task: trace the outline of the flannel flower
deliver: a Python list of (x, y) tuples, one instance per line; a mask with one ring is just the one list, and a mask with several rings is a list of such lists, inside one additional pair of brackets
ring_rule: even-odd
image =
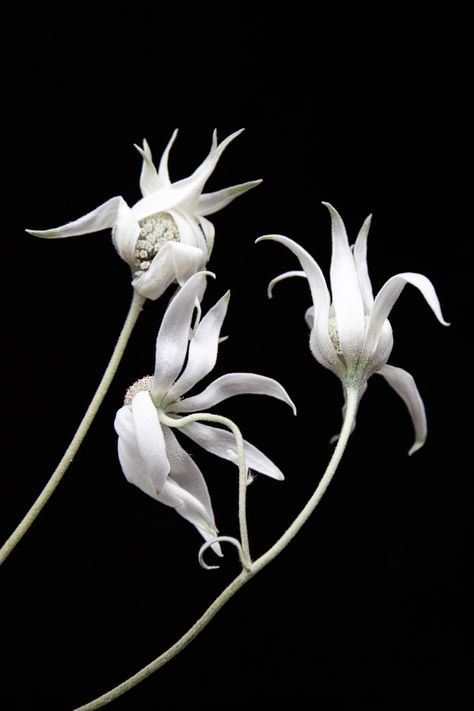
[[(216, 362), (220, 330), (227, 310), (229, 293), (225, 294), (194, 327), (191, 341), (189, 337), (194, 307), (205, 276), (199, 273), (189, 279), (173, 298), (165, 314), (157, 337), (155, 374), (142, 379), (128, 390), (124, 406), (116, 414), (115, 427), (118, 437), (118, 452), (121, 465), (126, 478), (150, 496), (171, 507), (194, 525), (207, 541), (218, 535), (207, 486), (200, 469), (179, 443), (171, 427), (162, 423), (163, 415), (176, 421), (192, 413), (207, 410), (217, 403), (237, 394), (263, 394), (282, 400), (296, 410), (285, 389), (273, 379), (251, 373), (229, 373), (218, 378), (200, 393), (189, 397), (182, 397), (212, 370)], [(178, 428), (182, 433), (208, 451), (222, 458), (235, 462), (235, 438), (228, 430), (196, 422)], [(260, 450), (244, 440), (246, 464), (252, 469), (278, 480), (283, 479), (283, 474)]]
[(282, 244), (294, 253), (299, 260), (303, 271), (287, 272), (275, 278), (269, 285), (269, 297), (275, 284), (288, 277), (302, 276), (307, 278), (314, 304), (307, 310), (305, 318), (310, 329), (310, 348), (318, 362), (333, 371), (342, 381), (346, 400), (348, 387), (358, 391), (359, 402), (366, 389), (368, 379), (374, 372), (382, 375), (407, 406), (414, 425), (415, 441), (408, 454), (412, 454), (424, 444), (427, 432), (426, 416), (424, 406), (413, 377), (403, 369), (387, 364), (393, 345), (392, 329), (387, 317), (406, 284), (410, 284), (418, 288), (440, 322), (445, 325), (437, 295), (430, 280), (421, 274), (409, 272), (398, 274), (389, 279), (374, 298), (367, 266), (367, 237), (370, 226), (371, 216), (366, 219), (351, 249), (343, 222), (337, 211), (329, 203), (324, 203), (330, 212), (332, 224), (332, 257), (330, 271), (331, 297), (323, 273), (318, 265), (308, 252), (292, 240), (280, 235), (270, 235), (260, 238), (273, 240)]
[(60, 238), (97, 232), (112, 227), (112, 238), (119, 255), (131, 266), (134, 289), (144, 298), (157, 299), (174, 281), (183, 285), (190, 276), (204, 268), (211, 254), (214, 238), (214, 227), (206, 217), (220, 210), (238, 196), (259, 184), (260, 180), (248, 182), (210, 193), (202, 193), (205, 184), (214, 170), (225, 148), (241, 133), (243, 129), (227, 137), (222, 143), (218, 144), (216, 130), (213, 134), (211, 149), (203, 163), (187, 178), (171, 183), (168, 171), (168, 156), (177, 134), (176, 129), (161, 158), (158, 171), (154, 165), (150, 148), (144, 139), (142, 148), (135, 146), (144, 159), (139, 183), (143, 198), (130, 208), (121, 196), (113, 197), (81, 218), (60, 227), (48, 230), (26, 230), (31, 234), (45, 238)]

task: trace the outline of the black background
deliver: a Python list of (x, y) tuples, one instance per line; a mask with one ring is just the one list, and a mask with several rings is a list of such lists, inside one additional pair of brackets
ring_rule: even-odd
[[(411, 697), (470, 695), (468, 677), (472, 660), (471, 597), (472, 476), (468, 459), (470, 430), (464, 404), (469, 403), (472, 258), (469, 214), (464, 205), (462, 171), (466, 163), (462, 113), (457, 104), (458, 85), (436, 71), (425, 77), (421, 58), (409, 85), (403, 85), (404, 101), (369, 79), (365, 90), (376, 95), (369, 112), (362, 91), (353, 103), (319, 89), (317, 106), (310, 106), (310, 88), (286, 103), (280, 93), (270, 102), (265, 81), (255, 82), (242, 105), (248, 130), (228, 148), (206, 188), (211, 190), (262, 176), (264, 183), (212, 218), (216, 228), (215, 250), (209, 266), (218, 276), (208, 287), (205, 304), (210, 307), (229, 287), (232, 295), (215, 376), (238, 369), (258, 372), (281, 380), (298, 405), (297, 419), (282, 403), (261, 397), (235, 398), (214, 409), (235, 419), (246, 437), (268, 454), (287, 474), (280, 484), (260, 476), (249, 490), (248, 508), (252, 550), (257, 557), (282, 533), (310, 496), (330, 456), (329, 438), (340, 428), (341, 386), (311, 357), (303, 315), (311, 300), (303, 279), (282, 283), (269, 303), (264, 292), (270, 278), (298, 264), (280, 244), (253, 244), (262, 233), (280, 232), (305, 245), (328, 274), (330, 255), (330, 221), (321, 200), (330, 201), (341, 213), (352, 241), (368, 212), (374, 215), (369, 242), (369, 267), (375, 290), (397, 271), (420, 271), (434, 281), (450, 329), (440, 326), (417, 291), (407, 287), (391, 315), (396, 342), (390, 362), (413, 373), (427, 408), (429, 436), (425, 447), (409, 459), (406, 454), (412, 440), (411, 424), (402, 402), (380, 377), (371, 379), (347, 453), (321, 505), (290, 547), (231, 601), (195, 642), (165, 667), (112, 706), (118, 709), (232, 708), (243, 697), (300, 709), (309, 701), (347, 700), (383, 708)], [(147, 303), (114, 382), (88, 436), (52, 500), (2, 569), (4, 676), (0, 693), (4, 709), (71, 709), (115, 685), (169, 647), (193, 622), (239, 570), (231, 547), (219, 571), (206, 572), (197, 565), (200, 537), (189, 523), (125, 482), (117, 458), (113, 420), (127, 386), (153, 369), (156, 333), (171, 290), (158, 301)], [(3, 474), (1, 480), (1, 532), (5, 539), (40, 491), (67, 446), (101, 376), (132, 297), (128, 267), (115, 252), (108, 232), (53, 242), (24, 234), (24, 228), (50, 228), (75, 218), (118, 193), (132, 205), (139, 197), (140, 157), (131, 144), (142, 141), (144, 121), (135, 130), (67, 131), (54, 137), (33, 122), (26, 133), (12, 131), (4, 155), (11, 186), (5, 206), (4, 263)], [(236, 534), (237, 475), (232, 466), (196, 449), (192, 450), (208, 481), (221, 534)], [(207, 154), (213, 125), (193, 122), (183, 126), (169, 161), (172, 180), (188, 175)], [(162, 122), (159, 112), (146, 136), (157, 160), (175, 125)], [(233, 123), (218, 125), (221, 139), (241, 126)], [(242, 72), (251, 72), (248, 58)]]

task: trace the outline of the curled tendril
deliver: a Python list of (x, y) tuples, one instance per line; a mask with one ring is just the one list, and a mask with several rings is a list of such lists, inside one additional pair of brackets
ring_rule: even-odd
[(203, 557), (206, 550), (214, 544), (216, 543), (225, 542), (233, 544), (237, 548), (241, 564), (244, 569), (250, 571), (251, 569), (251, 561), (246, 560), (241, 543), (238, 539), (228, 536), (217, 536), (206, 542), (200, 548), (198, 556), (200, 565), (207, 570), (219, 569), (220, 565), (209, 565), (205, 562)]

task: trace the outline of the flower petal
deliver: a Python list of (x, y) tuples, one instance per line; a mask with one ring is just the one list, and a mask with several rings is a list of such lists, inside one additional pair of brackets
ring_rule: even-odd
[(140, 227), (130, 207), (123, 201), (119, 207), (117, 220), (112, 232), (112, 239), (115, 247), (121, 257), (129, 264), (132, 269), (136, 268), (135, 253), (136, 243), (140, 233)]
[[(182, 432), (204, 449), (224, 459), (231, 461), (235, 464), (235, 458), (236, 444), (234, 436), (231, 432), (216, 427), (212, 427), (198, 423), (193, 423), (179, 428)], [(244, 446), (246, 463), (249, 468), (269, 476), (278, 480), (284, 480), (283, 474), (270, 459), (250, 443), (244, 440)]]
[(157, 171), (153, 162), (151, 150), (145, 138), (143, 141), (143, 148), (135, 144), (135, 147), (143, 158), (143, 163), (140, 178), (140, 186), (143, 197), (151, 193), (155, 192), (160, 188), (160, 184)]
[(219, 337), (223, 321), (227, 312), (230, 292), (227, 292), (208, 312), (200, 322), (193, 338), (190, 340), (188, 358), (184, 371), (169, 392), (169, 398), (174, 400), (179, 398), (209, 373), (214, 368), (217, 358)]
[(130, 406), (124, 406), (117, 413), (114, 424), (116, 432), (119, 436), (118, 443), (118, 453), (119, 459), (124, 475), (129, 482), (135, 485), (148, 495), (154, 498), (157, 497), (156, 490), (150, 477), (148, 471), (144, 466), (141, 458), (138, 453), (138, 446), (134, 428), (132, 412)]
[(359, 285), (363, 300), (364, 305), (367, 311), (370, 311), (374, 301), (372, 287), (368, 271), (367, 260), (367, 239), (371, 223), (372, 215), (369, 215), (364, 222), (360, 230), (354, 246), (354, 258)]
[(160, 162), (158, 173), (159, 188), (166, 188), (170, 186), (171, 182), (169, 177), (168, 164), (168, 159), (170, 150), (173, 145), (178, 133), (178, 129), (175, 129), (162, 155)]
[(344, 224), (338, 212), (328, 202), (323, 202), (330, 212), (332, 224), (332, 255), (330, 273), (331, 289), (339, 340), (342, 353), (347, 363), (352, 363), (358, 359), (364, 342), (365, 331), (363, 302), (356, 271), (354, 258), (350, 248)]
[(166, 505), (173, 507), (178, 513), (195, 526), (206, 541), (213, 539), (219, 534), (212, 521), (209, 520), (207, 512), (200, 502), (191, 494), (184, 489), (175, 481), (169, 476), (163, 490), (158, 498), (158, 500)]
[(74, 221), (68, 223), (60, 227), (48, 230), (33, 230), (27, 229), (26, 231), (32, 235), (44, 238), (62, 238), (96, 232), (113, 227), (116, 223), (120, 206), (125, 202), (121, 196), (117, 196), (110, 199), (92, 211)]
[(329, 335), (329, 329), (328, 325), (329, 315), (330, 298), (325, 279), (320, 267), (306, 250), (289, 238), (279, 235), (267, 235), (257, 239), (256, 242), (271, 240), (281, 243), (296, 255), (308, 279), (316, 315), (312, 338), (316, 345), (314, 349), (318, 354), (318, 360), (339, 374), (341, 368), (341, 364)]
[(439, 301), (432, 283), (428, 278), (423, 275), (416, 273), (407, 272), (396, 275), (390, 278), (380, 290), (375, 299), (374, 303), (367, 326), (367, 332), (363, 350), (363, 360), (370, 358), (377, 346), (379, 339), (382, 327), (391, 310), (406, 284), (411, 284), (420, 290), (425, 299), (439, 321), (444, 325), (449, 325), (443, 318)]
[(426, 439), (427, 433), (427, 425), (425, 409), (423, 402), (413, 378), (408, 372), (403, 369), (389, 365), (385, 365), (376, 372), (383, 376), (389, 384), (402, 399), (407, 407), (413, 422), (415, 433), (415, 441), (408, 453), (410, 455), (422, 447)]
[(293, 270), (281, 274), (270, 281), (267, 290), (267, 294), (268, 298), (273, 298), (273, 289), (276, 284), (288, 278), (296, 277), (300, 277), (307, 278), (306, 273), (300, 270)]
[(178, 210), (172, 210), (168, 211), (175, 221), (179, 233), (180, 243), (198, 247), (206, 256), (207, 261), (208, 247), (204, 234), (197, 219)]
[(215, 230), (214, 226), (209, 220), (204, 217), (200, 216), (199, 218), (199, 224), (202, 230), (206, 242), (208, 258), (209, 259), (212, 253), (214, 244)]
[(219, 190), (211, 193), (200, 194), (198, 205), (198, 214), (204, 216), (212, 214), (222, 209), (239, 196), (251, 189), (259, 185), (262, 181), (262, 179), (250, 181)]
[(163, 246), (153, 260), (148, 270), (142, 275), (133, 280), (132, 284), (137, 292), (148, 299), (155, 300), (167, 289), (170, 284), (177, 282), (182, 285), (194, 274), (204, 267), (203, 253), (199, 248), (171, 241)]
[(168, 391), (180, 373), (187, 353), (190, 327), (197, 294), (205, 277), (201, 272), (191, 277), (172, 299), (164, 315), (159, 331), (156, 344), (156, 355), (155, 372), (152, 392), (154, 399), (160, 401)]
[(230, 397), (243, 394), (267, 395), (283, 401), (290, 406), (296, 415), (296, 408), (285, 389), (275, 379), (252, 373), (229, 373), (218, 378), (213, 382), (201, 393), (192, 397), (179, 401), (173, 409), (180, 413), (189, 412), (194, 412), (208, 409), (214, 405)]
[(166, 445), (166, 449), (171, 467), (170, 476), (180, 487), (186, 491), (196, 499), (204, 509), (206, 513), (206, 517), (210, 527), (215, 530), (215, 523), (213, 511), (208, 489), (203, 475), (198, 467), (188, 453), (182, 448), (174, 434), (169, 427), (164, 427), (163, 430)]

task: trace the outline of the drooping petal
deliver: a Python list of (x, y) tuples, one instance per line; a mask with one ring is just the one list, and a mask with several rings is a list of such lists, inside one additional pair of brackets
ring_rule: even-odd
[(206, 512), (209, 524), (215, 529), (215, 524), (214, 515), (207, 485), (203, 476), (200, 470), (188, 453), (184, 450), (169, 427), (163, 428), (167, 452), (171, 468), (170, 473), (171, 478), (183, 489), (191, 495), (199, 502)]
[(353, 363), (358, 359), (363, 345), (365, 335), (364, 322), (364, 308), (355, 265), (354, 257), (351, 251), (343, 222), (339, 214), (329, 203), (323, 202), (330, 212), (332, 225), (332, 255), (330, 273), (331, 289), (339, 340), (342, 353), (347, 363)]
[(140, 227), (132, 211), (123, 200), (119, 207), (117, 219), (116, 223), (112, 231), (112, 239), (115, 247), (121, 257), (129, 264), (132, 269), (136, 268), (135, 253), (136, 243), (140, 233)]
[(367, 326), (367, 332), (363, 350), (363, 354), (362, 358), (365, 360), (371, 357), (377, 345), (382, 327), (391, 310), (406, 284), (411, 284), (420, 290), (425, 299), (439, 321), (444, 325), (449, 325), (443, 318), (439, 301), (432, 283), (428, 278), (421, 274), (408, 272), (396, 275), (392, 277), (385, 283), (376, 296)]
[(318, 351), (321, 355), (322, 361), (325, 366), (335, 370), (340, 369), (341, 364), (330, 338), (328, 325), (329, 315), (330, 298), (325, 279), (320, 267), (306, 250), (289, 238), (279, 235), (267, 235), (255, 241), (271, 240), (281, 243), (296, 255), (308, 279), (316, 315), (316, 319), (313, 331), (313, 338), (317, 343)]
[[(212, 427), (198, 423), (193, 423), (182, 427), (179, 429), (204, 449), (224, 459), (231, 461), (235, 463), (235, 459), (236, 445), (234, 435), (230, 432), (217, 427)], [(269, 476), (278, 480), (283, 480), (283, 474), (270, 459), (254, 446), (244, 439), (244, 446), (246, 463), (249, 468)]]
[(354, 258), (359, 285), (365, 308), (368, 312), (374, 303), (372, 287), (368, 271), (367, 260), (367, 239), (371, 223), (372, 215), (369, 215), (364, 222), (360, 230), (354, 246)]
[(163, 490), (158, 498), (159, 501), (174, 508), (178, 513), (195, 526), (206, 541), (210, 540), (217, 536), (218, 532), (213, 522), (209, 520), (207, 512), (200, 502), (191, 494), (184, 489), (175, 481), (169, 476)]
[(188, 359), (184, 371), (169, 392), (169, 398), (173, 400), (180, 397), (189, 390), (210, 372), (214, 368), (217, 358), (219, 337), (223, 321), (227, 312), (231, 292), (227, 292), (208, 312), (200, 322), (189, 345)]
[(192, 397), (184, 399), (176, 403), (174, 411), (181, 413), (205, 410), (226, 399), (237, 395), (246, 394), (267, 395), (283, 401), (290, 406), (296, 415), (296, 408), (285, 389), (275, 379), (252, 373), (229, 373), (218, 378), (213, 382), (201, 393)]
[(426, 439), (427, 433), (427, 425), (425, 409), (423, 402), (413, 378), (408, 372), (403, 369), (386, 364), (376, 372), (385, 378), (388, 383), (402, 399), (407, 407), (412, 420), (415, 432), (415, 441), (408, 453), (410, 455), (422, 447)]
[(202, 194), (199, 198), (198, 207), (198, 214), (204, 216), (212, 214), (222, 209), (239, 196), (260, 184), (263, 180), (258, 180), (250, 181), (219, 190), (215, 192)]
[(122, 203), (126, 204), (121, 195), (110, 199), (92, 211), (74, 221), (53, 229), (45, 230), (33, 230), (27, 229), (26, 231), (32, 235), (44, 238), (61, 238), (97, 232), (114, 226), (117, 220), (119, 209)]
[(124, 406), (117, 413), (114, 424), (115, 429), (119, 437), (118, 442), (118, 454), (120, 463), (124, 474), (127, 480), (135, 485), (151, 497), (156, 498), (156, 490), (152, 480), (149, 475), (148, 469), (144, 466), (138, 451), (138, 445), (133, 420), (132, 411), (130, 406)]
[(145, 138), (143, 141), (143, 148), (135, 144), (135, 147), (143, 158), (143, 163), (140, 178), (140, 187), (143, 196), (146, 196), (156, 191), (160, 188), (160, 184), (157, 171), (153, 162), (152, 154), (149, 146)]
[(159, 401), (169, 390), (181, 371), (186, 356), (191, 322), (197, 294), (205, 277), (201, 272), (192, 276), (173, 298), (164, 315), (159, 331), (156, 344), (156, 353), (155, 372), (152, 392), (155, 399)]
[(273, 298), (273, 289), (275, 285), (288, 278), (297, 277), (301, 277), (306, 278), (306, 272), (299, 270), (293, 270), (281, 274), (270, 281), (267, 288), (267, 294), (268, 298)]
[(134, 279), (132, 284), (136, 291), (148, 299), (155, 300), (164, 293), (170, 284), (177, 282), (182, 285), (186, 283), (189, 278), (204, 266), (203, 253), (199, 248), (171, 241), (163, 246), (153, 260), (148, 270), (142, 275)]

